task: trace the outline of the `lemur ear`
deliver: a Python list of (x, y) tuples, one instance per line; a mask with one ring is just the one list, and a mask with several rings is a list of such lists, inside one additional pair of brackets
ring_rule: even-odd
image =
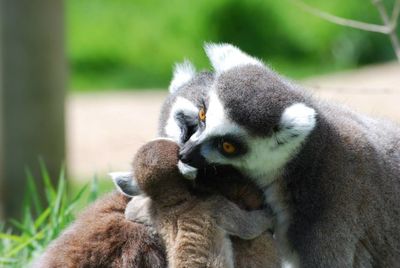
[(317, 113), (314, 109), (308, 106), (303, 103), (295, 103), (285, 109), (281, 117), (280, 121), (280, 125), (281, 131), (293, 137), (303, 137), (308, 135), (314, 128), (316, 124), (316, 117)]
[(196, 70), (193, 64), (188, 60), (184, 60), (183, 62), (175, 64), (173, 72), (173, 76), (169, 88), (170, 93), (173, 93), (184, 84), (186, 83), (194, 77), (196, 73)]
[(243, 52), (238, 48), (232, 45), (221, 43), (223, 44), (210, 43), (206, 43), (204, 46), (205, 51), (213, 67), (217, 74), (228, 70), (235, 67), (250, 64), (254, 65), (263, 66), (265, 65), (259, 60)]
[(110, 175), (117, 189), (123, 194), (129, 197), (135, 196), (141, 194), (141, 192), (135, 180), (132, 172), (112, 172), (108, 174)]

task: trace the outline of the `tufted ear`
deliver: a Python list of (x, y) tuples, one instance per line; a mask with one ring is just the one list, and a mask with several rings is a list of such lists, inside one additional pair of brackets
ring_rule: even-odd
[(206, 43), (204, 47), (206, 53), (213, 67), (217, 74), (238, 66), (251, 64), (253, 65), (264, 66), (264, 64), (259, 60), (243, 52), (238, 48), (232, 45), (227, 44)]
[(170, 93), (173, 93), (184, 84), (191, 80), (195, 75), (196, 74), (196, 70), (193, 64), (188, 60), (184, 60), (183, 62), (175, 64), (173, 72), (173, 76), (169, 88)]
[(312, 108), (308, 106), (303, 103), (295, 103), (285, 109), (281, 117), (280, 122), (280, 126), (282, 130), (282, 134), (286, 134), (287, 136), (294, 137), (304, 137), (308, 135), (314, 128), (316, 124), (316, 111)]
[(108, 174), (110, 175), (117, 189), (123, 194), (129, 197), (135, 196), (141, 194), (141, 192), (137, 184), (133, 174), (132, 172), (112, 172)]

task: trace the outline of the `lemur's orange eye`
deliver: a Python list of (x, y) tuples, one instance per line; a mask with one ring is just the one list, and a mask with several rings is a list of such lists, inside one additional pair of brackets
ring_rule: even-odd
[(199, 112), (199, 119), (203, 122), (204, 122), (206, 118), (206, 114), (204, 108), (201, 108)]
[(228, 154), (232, 154), (236, 152), (236, 147), (232, 144), (228, 142), (223, 142), (222, 145), (223, 151)]

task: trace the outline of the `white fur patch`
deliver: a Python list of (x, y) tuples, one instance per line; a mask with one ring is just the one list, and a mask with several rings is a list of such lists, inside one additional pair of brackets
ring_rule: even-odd
[(282, 115), (280, 122), (281, 126), (294, 134), (303, 135), (307, 135), (315, 127), (316, 121), (316, 114), (315, 110), (309, 107), (302, 103), (297, 103), (285, 109)]
[[(245, 134), (244, 130), (238, 125), (234, 122), (228, 118), (227, 114), (226, 114), (222, 103), (215, 91), (211, 89), (209, 96), (209, 106), (206, 115), (206, 128), (202, 131), (200, 128), (190, 139), (190, 141), (197, 144), (201, 143), (208, 138), (214, 136), (224, 136), (228, 134), (243, 135)], [(228, 163), (225, 158), (215, 149), (202, 147), (201, 153), (206, 159), (209, 163), (222, 163), (220, 164)]]
[(213, 67), (217, 74), (228, 70), (235, 67), (250, 64), (254, 65), (263, 66), (265, 65), (259, 60), (243, 52), (238, 48), (232, 45), (228, 44), (223, 44), (207, 43), (204, 47), (206, 53)]
[(283, 260), (282, 263), (282, 268), (295, 268), (298, 266), (296, 266), (292, 263), (286, 260)]
[(196, 70), (194, 66), (190, 61), (186, 60), (184, 62), (176, 64), (174, 68), (172, 81), (171, 82), (169, 88), (169, 93), (173, 93), (179, 88), (183, 85), (188, 82), (195, 76), (196, 72)]
[(250, 148), (249, 153), (243, 160), (237, 163), (240, 168), (244, 169), (247, 174), (256, 179), (260, 186), (263, 187), (275, 180), (289, 160), (297, 153), (305, 139), (314, 128), (316, 123), (316, 111), (302, 103), (297, 103), (285, 109), (281, 117), (280, 124), (280, 131), (274, 133), (272, 137), (268, 138), (248, 138), (248, 144)]
[(248, 131), (228, 118), (225, 112), (223, 105), (214, 91), (210, 91), (209, 108), (207, 112), (206, 129), (201, 133), (195, 133), (190, 140), (198, 144), (201, 143), (209, 137), (229, 135), (239, 136), (247, 144), (248, 152), (244, 156), (236, 158), (227, 158), (220, 154), (216, 148), (202, 147), (201, 153), (209, 163), (230, 164), (236, 167), (252, 178), (258, 183), (260, 187), (265, 187), (275, 180), (288, 162), (298, 151), (305, 139), (316, 125), (315, 110), (301, 103), (295, 104), (287, 108), (283, 113), (280, 121), (281, 127), (280, 131), (267, 138), (254, 137), (248, 133)]
[(193, 180), (196, 178), (197, 174), (197, 168), (191, 166), (187, 164), (180, 161), (179, 161), (177, 165), (179, 170), (181, 173), (186, 179)]
[(175, 142), (180, 143), (180, 140), (182, 132), (180, 126), (179, 126), (175, 117), (177, 113), (182, 112), (187, 115), (192, 114), (198, 115), (198, 108), (191, 102), (187, 99), (182, 97), (177, 97), (176, 100), (172, 106), (168, 120), (164, 130), (165, 130), (166, 135), (175, 141)]
[(228, 134), (236, 134), (240, 133), (241, 129), (238, 125), (231, 121), (226, 114), (222, 103), (217, 94), (212, 90), (209, 95), (209, 105), (208, 109), (206, 113), (206, 126), (205, 130), (201, 133), (197, 132), (193, 135), (190, 140), (194, 142), (201, 142), (208, 137), (213, 136), (222, 136)]
[(215, 89), (211, 89), (209, 96), (209, 106), (206, 115), (206, 126), (203, 131), (199, 129), (189, 140), (196, 144), (201, 144), (210, 137), (217, 136), (233, 135), (239, 137), (248, 146), (248, 152), (244, 155), (237, 158), (228, 158), (220, 154), (217, 148), (206, 146), (202, 146), (201, 153), (208, 163), (230, 164), (236, 167), (252, 178), (258, 183), (260, 187), (265, 187), (275, 180), (288, 162), (297, 153), (305, 139), (314, 128), (316, 123), (316, 111), (302, 103), (298, 103), (286, 108), (282, 114), (280, 121), (280, 130), (269, 138), (254, 137), (243, 127), (239, 125), (229, 118), (221, 101), (215, 91)]

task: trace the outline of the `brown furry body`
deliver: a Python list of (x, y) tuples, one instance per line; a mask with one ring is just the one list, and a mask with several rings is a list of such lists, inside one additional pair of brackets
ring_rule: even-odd
[[(76, 222), (55, 241), (51, 245), (36, 263), (36, 267), (145, 267), (166, 267), (165, 249), (158, 237), (151, 236), (145, 226), (125, 220), (124, 213), (128, 199), (117, 192), (96, 201), (95, 205), (89, 207), (77, 218)], [(273, 239), (269, 233), (265, 233), (252, 240), (243, 240), (237, 237), (231, 237), (235, 261), (235, 267), (242, 268), (280, 267), (279, 257)], [(242, 208), (250, 210), (262, 208), (262, 198), (256, 187), (249, 183), (244, 184), (241, 179), (233, 180), (231, 170), (219, 170), (220, 172), (211, 178), (207, 178), (208, 189), (215, 187), (215, 191), (236, 203)], [(200, 73), (197, 78), (174, 93), (169, 95), (164, 104), (160, 117), (160, 136), (167, 136), (164, 129), (171, 106), (178, 96), (183, 96), (200, 105), (203, 93), (213, 78), (212, 74)], [(160, 265), (156, 264), (150, 265), (150, 259), (146, 259), (143, 248), (149, 248), (153, 254), (155, 260), (160, 261)], [(96, 239), (96, 235), (102, 239)]]
[(115, 267), (132, 268), (136, 267), (145, 268), (158, 268), (166, 267), (164, 251), (162, 243), (157, 235), (152, 235), (144, 225), (132, 222), (125, 219), (124, 212), (129, 199), (120, 193), (114, 192), (100, 199), (86, 209), (69, 228), (64, 231), (59, 238), (52, 243), (45, 252), (33, 265), (33, 267), (42, 268), (59, 268), (94, 267)]
[[(263, 192), (251, 181), (238, 176), (230, 167), (220, 167), (217, 174), (210, 177), (202, 178), (202, 185), (198, 185), (198, 187), (207, 189), (205, 191), (212, 191), (225, 197), (239, 206), (240, 208), (248, 210), (257, 210), (263, 208), (264, 200)], [(236, 236), (230, 236), (234, 254), (235, 267), (240, 268), (268, 268), (281, 267), (281, 263), (277, 247), (270, 232), (266, 232), (261, 235), (253, 239), (249, 240), (242, 239)]]
[[(78, 216), (77, 220), (52, 243), (41, 257), (34, 263), (33, 267), (119, 267), (134, 268), (167, 267), (167, 260), (163, 243), (157, 235), (153, 235), (145, 225), (126, 220), (124, 215), (126, 206), (130, 199), (117, 192), (113, 192), (98, 200)], [(280, 262), (271, 235), (267, 232), (251, 240), (244, 240), (237, 237), (231, 236), (233, 250), (234, 266), (251, 268), (264, 267), (279, 267)], [(202, 188), (213, 189), (217, 192), (221, 192), (226, 197), (244, 209), (252, 210), (261, 208), (263, 199), (258, 188), (248, 181), (246, 183), (233, 177), (221, 177), (217, 180), (206, 181)], [(199, 225), (202, 231), (205, 227), (204, 221), (198, 221), (194, 220), (190, 226)], [(213, 235), (214, 230), (208, 225), (208, 235)], [(224, 174), (229, 174), (230, 170), (223, 170)], [(185, 243), (181, 243), (179, 247), (186, 247)], [(183, 225), (179, 226), (183, 227), (188, 224), (190, 220)], [(188, 242), (193, 237), (187, 236)], [(208, 248), (207, 243), (201, 247)]]
[[(169, 264), (172, 267), (234, 267), (235, 262), (243, 267), (266, 267), (264, 261), (265, 243), (269, 244), (270, 237), (264, 235), (250, 243), (236, 243), (235, 250), (239, 253), (236, 261), (234, 259), (231, 242), (228, 233), (250, 239), (258, 236), (267, 228), (269, 223), (264, 214), (259, 211), (248, 212), (240, 208), (219, 195), (199, 194), (194, 194), (189, 181), (182, 177), (177, 167), (179, 147), (174, 143), (164, 140), (157, 140), (142, 147), (135, 157), (134, 166), (135, 177), (139, 186), (152, 200), (150, 208), (150, 216), (160, 234), (164, 239), (166, 245)], [(235, 184), (226, 183), (224, 187), (226, 193), (230, 192), (231, 197), (238, 196), (242, 196), (249, 188), (251, 191), (251, 185), (239, 186)], [(262, 204), (262, 198), (257, 196), (258, 191), (252, 192), (250, 206)], [(249, 256), (254, 259), (253, 263), (248, 260)], [(245, 250), (252, 245), (251, 252)], [(261, 253), (258, 257), (254, 252)], [(272, 260), (268, 260), (269, 265)]]

